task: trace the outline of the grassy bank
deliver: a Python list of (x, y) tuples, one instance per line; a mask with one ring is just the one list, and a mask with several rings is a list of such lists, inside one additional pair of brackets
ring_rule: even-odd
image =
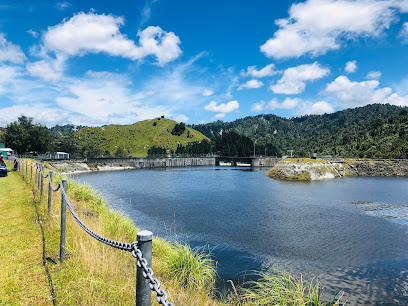
[[(24, 180), (12, 172), (8, 179), (18, 192), (11, 197), (20, 201), (9, 206), (11, 210), (21, 206), (21, 210), (31, 215), (31, 219), (27, 220), (20, 216), (22, 227), (27, 226), (38, 230), (31, 235), (38, 238), (39, 249), (43, 248), (44, 254), (33, 254), (40, 259), (44, 257), (44, 265), (36, 268), (42, 271), (48, 270), (49, 276), (44, 281), (28, 280), (24, 283), (35, 292), (45, 289), (44, 297), (33, 295), (25, 304), (43, 304), (42, 300), (52, 304), (53, 296), (56, 304), (79, 304), (83, 305), (110, 304), (126, 305), (135, 303), (136, 261), (130, 253), (112, 248), (95, 240), (83, 231), (76, 223), (69, 212), (67, 212), (67, 222), (66, 261), (60, 265), (58, 256), (59, 252), (60, 206), (61, 197), (60, 192), (53, 194), (51, 218), (47, 214), (47, 187), (45, 189), (43, 202), (39, 202), (39, 195), (35, 188), (28, 184), (29, 178)], [(153, 268), (155, 275), (161, 282), (161, 287), (167, 291), (170, 301), (177, 305), (264, 305), (268, 304), (305, 305), (310, 301), (312, 305), (321, 305), (319, 286), (307, 286), (301, 281), (279, 273), (263, 277), (245, 289), (237, 288), (230, 294), (226, 294), (221, 298), (216, 298), (215, 279), (215, 263), (208, 253), (198, 250), (193, 250), (187, 245), (180, 243), (172, 244), (154, 236), (153, 243)], [(68, 196), (72, 205), (85, 224), (94, 231), (108, 238), (125, 242), (135, 241), (138, 230), (132, 220), (118, 212), (110, 209), (105, 200), (88, 186), (68, 180)], [(13, 298), (5, 288), (1, 295), (8, 301)], [(54, 188), (63, 178), (54, 172)], [(7, 227), (12, 227), (13, 223), (5, 217), (3, 224)], [(10, 203), (12, 199), (6, 196), (1, 203)], [(40, 243), (42, 232), (44, 233), (44, 244)], [(13, 252), (18, 251), (18, 244), (13, 247)], [(24, 236), (18, 238), (18, 242), (24, 241)], [(270, 288), (267, 290), (257, 290), (260, 288)], [(12, 274), (9, 281), (15, 280)], [(153, 294), (153, 305), (155, 300), (155, 294)], [(42, 222), (32, 222), (38, 219)], [(1, 258), (4, 251), (0, 251)]]

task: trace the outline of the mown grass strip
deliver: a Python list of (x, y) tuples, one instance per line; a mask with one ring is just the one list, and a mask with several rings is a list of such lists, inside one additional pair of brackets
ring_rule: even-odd
[(9, 173), (8, 177), (0, 178), (0, 292), (0, 304), (3, 305), (26, 305), (31, 304), (52, 305), (52, 297), (47, 276), (42, 262), (43, 254), (43, 247), (41, 231), (38, 225), (30, 187), (19, 177), (17, 173)]

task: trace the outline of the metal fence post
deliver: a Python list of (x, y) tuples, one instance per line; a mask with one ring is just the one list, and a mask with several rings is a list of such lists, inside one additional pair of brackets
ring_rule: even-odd
[[(137, 267), (136, 292), (136, 306), (151, 306), (151, 290), (149, 284), (149, 280), (144, 278), (143, 273), (143, 267)], [(144, 230), (137, 233), (137, 245), (147, 262), (148, 267), (151, 268), (152, 264), (152, 242), (153, 234), (149, 231)]]
[(30, 179), (30, 185), (32, 182), (33, 171), (32, 168), (33, 164), (31, 162), (30, 165), (31, 172)]
[(35, 163), (35, 187), (37, 184), (37, 175), (38, 177), (37, 173), (38, 167), (37, 168), (37, 163)]
[(66, 205), (65, 200), (63, 194), (63, 190), (66, 194), (67, 192), (67, 180), (63, 179), (61, 183), (62, 184), (61, 189), (61, 224), (60, 245), (60, 260), (61, 264), (64, 260), (65, 256), (65, 240), (66, 220)]
[(26, 169), (25, 167), (26, 172), (25, 170), (26, 174), (25, 177), (27, 178), (28, 177), (27, 173), (28, 175), (28, 161), (26, 161)]
[(42, 171), (41, 170), (40, 183), (40, 202), (42, 201), (43, 197), (43, 193), (44, 177), (44, 166), (40, 165), (42, 166), (40, 166)]
[(38, 171), (37, 186), (37, 190), (40, 190), (40, 184), (41, 168), (41, 164), (38, 164), (37, 167)]
[(48, 195), (48, 215), (50, 218), (51, 210), (52, 193), (52, 171), (51, 169), (48, 175), (49, 182), (48, 186), (49, 184)]

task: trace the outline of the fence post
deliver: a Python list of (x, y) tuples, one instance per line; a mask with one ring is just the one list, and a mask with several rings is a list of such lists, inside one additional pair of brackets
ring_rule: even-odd
[(33, 164), (31, 162), (30, 165), (31, 172), (30, 181), (30, 185), (32, 182), (33, 171), (32, 168)]
[(38, 174), (37, 183), (37, 189), (39, 192), (40, 188), (40, 184), (41, 168), (41, 164), (38, 164), (37, 167), (38, 171), (37, 176)]
[(61, 224), (60, 245), (60, 260), (61, 264), (64, 260), (65, 254), (65, 240), (66, 220), (66, 205), (65, 200), (63, 194), (63, 189), (67, 194), (67, 180), (63, 179), (61, 183), (62, 184), (61, 189)]
[[(151, 306), (151, 290), (149, 284), (149, 280), (144, 278), (143, 273), (143, 267), (137, 267), (136, 292), (136, 306)], [(137, 233), (137, 245), (141, 252), (142, 252), (143, 256), (147, 261), (147, 265), (150, 269), (152, 265), (152, 242), (153, 234), (149, 231), (144, 230)]]
[(52, 171), (51, 169), (48, 175), (49, 182), (48, 197), (48, 215), (50, 218), (51, 210), (52, 193)]
[(26, 169), (26, 175), (25, 175), (27, 179), (28, 175), (28, 161), (26, 161), (26, 166), (25, 171)]
[(38, 167), (37, 168), (37, 163), (35, 163), (35, 186), (37, 186), (37, 175), (38, 177), (37, 173)]
[(44, 177), (44, 166), (40, 165), (42, 166), (40, 166), (42, 171), (41, 170), (40, 183), (40, 202), (42, 201), (43, 197), (43, 193)]

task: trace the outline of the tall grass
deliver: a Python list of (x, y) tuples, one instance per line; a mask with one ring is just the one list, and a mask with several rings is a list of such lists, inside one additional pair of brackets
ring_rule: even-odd
[(333, 305), (341, 305), (345, 304), (341, 300), (342, 294), (338, 297), (334, 297), (332, 301), (328, 303), (321, 300), (321, 285), (318, 283), (314, 284), (313, 282), (307, 283), (303, 281), (302, 276), (298, 281), (286, 273), (276, 271), (272, 273), (267, 274), (263, 273), (259, 273), (260, 280), (248, 282), (246, 287), (240, 288), (240, 294), (237, 298), (239, 305), (306, 305), (310, 306)]
[(215, 261), (211, 258), (211, 254), (202, 249), (193, 249), (187, 244), (180, 242), (176, 242), (170, 256), (166, 257), (164, 261), (165, 263), (165, 271), (173, 276), (178, 285), (192, 289), (203, 290), (210, 293), (215, 287), (215, 280), (217, 275), (215, 267)]

